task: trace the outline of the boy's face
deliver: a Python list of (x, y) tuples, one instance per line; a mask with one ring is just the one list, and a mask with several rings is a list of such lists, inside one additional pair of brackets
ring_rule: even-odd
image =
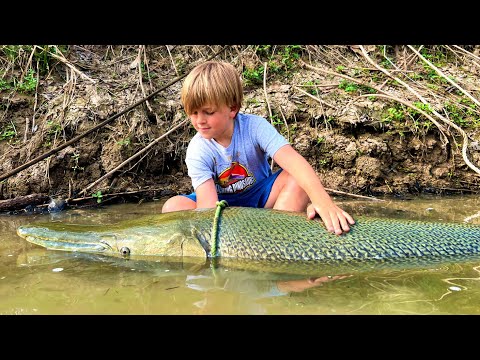
[(206, 104), (193, 112), (190, 117), (192, 124), (198, 133), (205, 139), (214, 139), (220, 143), (224, 140), (230, 140), (233, 133), (234, 123), (234, 119), (237, 113), (236, 106)]

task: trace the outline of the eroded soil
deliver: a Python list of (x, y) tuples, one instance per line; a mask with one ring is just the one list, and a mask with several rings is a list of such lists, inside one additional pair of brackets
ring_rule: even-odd
[[(277, 128), (310, 163), (320, 176), (328, 190), (368, 196), (405, 196), (423, 193), (451, 194), (477, 192), (479, 188), (479, 175), (467, 165), (461, 152), (464, 140), (459, 132), (448, 126), (443, 134), (437, 126), (425, 126), (425, 119), (405, 118), (399, 122), (385, 121), (385, 113), (393, 104), (389, 100), (346, 93), (339, 85), (343, 79), (299, 65), (293, 70), (267, 78), (265, 85), (246, 82), (243, 111), (271, 118)], [(0, 140), (0, 175), (4, 175), (81, 134), (130, 106), (170, 82), (196, 63), (203, 61), (213, 53), (212, 46), (135, 46), (71, 46), (67, 57), (69, 66), (59, 61), (48, 76), (40, 77), (36, 95), (7, 91), (0, 92), (0, 132), (13, 127), (16, 135)], [(36, 193), (42, 193), (74, 200), (91, 194), (113, 195), (109, 200), (139, 201), (192, 191), (184, 162), (185, 150), (194, 130), (188, 123), (159, 140), (172, 127), (186, 119), (179, 98), (181, 79), (130, 111), (61, 150), (0, 182), (0, 201)], [(234, 63), (241, 71), (260, 60), (245, 47), (232, 47), (216, 58)], [(477, 80), (478, 68), (459, 67), (450, 69), (476, 97), (480, 88)], [(480, 164), (479, 135), (475, 125), (465, 128), (469, 140), (465, 153), (474, 166)], [(304, 49), (302, 60), (315, 67), (335, 71), (335, 61), (326, 56), (312, 57), (313, 49)], [(330, 49), (345, 56), (343, 62), (361, 68), (358, 52), (344, 46)], [(407, 89), (387, 84), (384, 89), (403, 99), (412, 98)], [(305, 93), (312, 82), (316, 84), (314, 95)], [(102, 177), (106, 177), (86, 191), (81, 192)]]

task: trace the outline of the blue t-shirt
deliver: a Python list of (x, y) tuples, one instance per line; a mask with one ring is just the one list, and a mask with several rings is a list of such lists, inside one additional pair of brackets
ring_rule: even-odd
[(266, 119), (260, 116), (250, 114), (238, 113), (234, 121), (234, 129), (230, 145), (226, 148), (219, 144), (213, 139), (207, 140), (197, 133), (189, 143), (186, 153), (186, 163), (188, 170), (188, 174), (191, 179), (194, 190), (200, 185), (213, 177), (218, 194), (226, 194), (237, 193), (246, 191), (256, 183), (272, 174), (269, 163), (269, 158), (272, 158), (279, 148), (290, 143)]

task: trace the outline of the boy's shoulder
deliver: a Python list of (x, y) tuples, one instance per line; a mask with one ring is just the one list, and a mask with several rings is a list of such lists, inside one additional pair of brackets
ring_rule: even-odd
[(248, 113), (238, 113), (237, 115), (237, 119), (239, 123), (242, 127), (246, 126), (251, 128), (253, 126), (258, 127), (266, 124), (270, 124), (267, 119), (262, 116)]
[(266, 121), (267, 120), (263, 117), (259, 115), (248, 113), (239, 112), (237, 115), (237, 117), (238, 119), (243, 121), (248, 120), (262, 120)]
[(203, 142), (202, 140), (206, 140), (198, 133), (197, 133), (190, 139), (189, 144), (189, 145), (194, 144), (199, 144)]
[(193, 135), (191, 139), (189, 141), (186, 150), (187, 156), (194, 154), (192, 153), (202, 152), (207, 145), (206, 142), (208, 141), (205, 139), (197, 132), (197, 133)]

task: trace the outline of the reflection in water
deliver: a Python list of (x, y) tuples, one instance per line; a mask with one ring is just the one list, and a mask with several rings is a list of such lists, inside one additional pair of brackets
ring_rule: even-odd
[[(101, 209), (71, 210), (55, 214), (24, 216), (0, 216), (0, 314), (480, 314), (480, 261), (473, 259), (460, 263), (448, 262), (424, 264), (412, 263), (393, 268), (357, 268), (323, 267), (298, 269), (271, 267), (246, 266), (234, 262), (222, 261), (218, 268), (213, 269), (208, 262), (189, 259), (168, 262), (137, 261), (65, 252), (44, 250), (21, 239), (15, 233), (17, 227), (26, 223), (52, 221), (110, 224), (125, 219), (148, 213), (160, 212), (162, 203), (126, 204)], [(474, 216), (480, 209), (478, 198), (465, 196), (454, 198), (427, 197), (406, 201), (375, 202), (351, 200), (338, 201), (344, 209), (355, 216), (360, 214), (426, 220), (464, 222), (480, 224), (480, 217)]]
[(186, 286), (192, 289), (203, 292), (205, 297), (202, 301), (193, 304), (199, 308), (198, 313), (210, 313), (215, 312), (216, 305), (209, 295), (212, 292), (220, 291), (228, 293), (238, 294), (250, 301), (249, 312), (257, 314), (266, 312), (259, 303), (252, 300), (288, 295), (290, 293), (297, 293), (312, 288), (322, 286), (326, 283), (343, 279), (350, 275), (344, 275), (313, 277), (309, 278), (277, 280), (257, 279), (254, 277), (238, 277), (226, 276), (225, 272), (221, 275), (216, 271), (213, 276), (203, 275), (187, 275), (186, 280)]
[[(263, 273), (258, 273), (247, 270), (233, 270), (223, 267), (214, 267), (205, 260), (189, 259), (193, 262), (185, 262), (180, 259), (170, 258), (166, 261), (149, 261), (124, 259), (92, 254), (51, 251), (40, 248), (34, 248), (20, 254), (17, 259), (17, 266), (44, 270), (48, 269), (53, 272), (64, 271), (63, 275), (74, 276), (68, 280), (80, 288), (86, 286), (90, 288), (96, 284), (101, 287), (102, 278), (112, 279), (119, 276), (124, 282), (125, 273), (134, 272), (143, 276), (148, 275), (151, 280), (143, 289), (152, 289), (160, 283), (164, 283), (166, 277), (170, 277), (184, 280), (184, 287), (193, 290), (201, 295), (201, 299), (192, 303), (196, 308), (193, 313), (215, 313), (218, 308), (215, 304), (218, 292), (223, 292), (222, 301), (229, 297), (236, 298), (233, 306), (245, 310), (252, 314), (266, 313), (261, 306), (254, 301), (259, 299), (287, 295), (291, 292), (299, 292), (348, 277), (348, 275), (327, 275), (319, 277), (302, 278), (298, 276)], [(165, 291), (177, 289), (183, 286), (166, 286)], [(101, 271), (101, 276), (93, 279), (89, 276)], [(81, 282), (86, 278), (89, 283), (86, 285)], [(111, 287), (105, 290), (104, 295), (107, 295)], [(224, 304), (220, 309), (226, 308)], [(127, 286), (122, 282), (122, 286)]]

